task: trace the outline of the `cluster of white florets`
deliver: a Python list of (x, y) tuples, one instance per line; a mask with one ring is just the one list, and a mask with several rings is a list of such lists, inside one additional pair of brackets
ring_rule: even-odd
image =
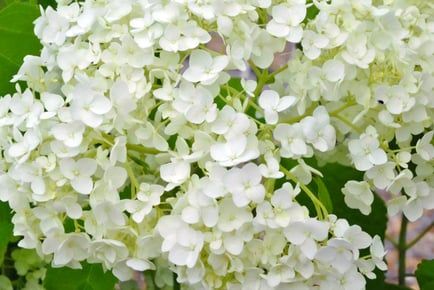
[[(321, 162), (338, 161), (365, 172), (365, 181), (348, 181), (342, 191), (348, 206), (370, 214), (374, 188), (391, 192), (388, 207), (390, 213), (403, 212), (411, 220), (419, 219), (425, 209), (434, 208), (433, 147), (434, 24), (430, 5), (423, 10), (404, 1), (354, 1), (257, 0), (229, 1), (88, 0), (80, 2), (59, 1), (57, 9), (47, 8), (35, 23), (35, 31), (43, 46), (41, 56), (28, 56), (14, 80), (26, 81), (26, 89), (0, 98), (0, 200), (7, 201), (13, 210), (14, 234), (23, 237), (19, 245), (52, 258), (52, 266), (80, 268), (80, 261), (100, 263), (122, 280), (129, 279), (134, 270), (157, 269), (157, 282), (164, 285), (168, 268), (178, 275), (178, 281), (193, 289), (364, 289), (365, 277), (374, 278), (374, 267), (385, 270), (383, 246), (379, 237), (372, 238), (358, 227), (329, 213), (307, 186), (314, 175), (321, 176), (321, 168), (311, 168), (303, 159), (315, 156)], [(276, 53), (282, 52), (288, 42), (298, 43), (289, 60), (270, 72)], [(308, 194), (318, 212), (311, 212), (295, 199), (298, 194)], [(244, 72), (250, 69), (254, 72), (254, 77), (241, 76), (237, 86), (230, 82), (233, 70)], [(299, 164), (291, 169), (281, 166), (282, 159), (293, 159)], [(308, 20), (307, 12), (314, 5), (320, 12)], [(210, 40), (221, 42), (219, 49), (211, 49)], [(370, 249), (368, 256), (360, 256), (361, 249)]]

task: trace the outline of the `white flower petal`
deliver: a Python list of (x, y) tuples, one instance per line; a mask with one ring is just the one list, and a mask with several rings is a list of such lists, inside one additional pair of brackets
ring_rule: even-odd
[(84, 194), (90, 194), (93, 188), (93, 182), (91, 178), (87, 176), (79, 176), (71, 180), (71, 184), (74, 189), (75, 190), (79, 193)]

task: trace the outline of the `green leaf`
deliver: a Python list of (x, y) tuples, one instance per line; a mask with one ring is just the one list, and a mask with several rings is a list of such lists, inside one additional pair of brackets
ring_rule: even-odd
[(314, 5), (312, 5), (308, 7), (306, 13), (307, 11), (306, 16), (303, 22), (306, 23), (307, 23), (316, 17), (320, 10)]
[(385, 273), (382, 271), (378, 269), (375, 269), (374, 274), (375, 272), (376, 278), (372, 280), (370, 279), (366, 279), (367, 284), (366, 285), (366, 290), (384, 290), (388, 288), (385, 288)]
[(57, 4), (55, 0), (38, 0), (38, 4), (39, 4), (46, 8), (48, 6), (50, 6), (54, 8), (57, 7)]
[(56, 290), (60, 289), (65, 290), (107, 290), (114, 289), (114, 285), (116, 284), (117, 280), (110, 271), (104, 272), (100, 264), (94, 264), (82, 263), (83, 269), (72, 269), (64, 267), (62, 268), (54, 268), (50, 267), (48, 268), (44, 282), (44, 286), (46, 290)]
[(13, 290), (13, 287), (11, 282), (7, 276), (1, 275), (0, 276), (0, 290)]
[(33, 33), (33, 22), (40, 14), (38, 6), (34, 4), (18, 2), (13, 2), (0, 10), (0, 95), (12, 92), (14, 89), (14, 84), (10, 83), (12, 76), (17, 72), (23, 61), (24, 56), (31, 54), (39, 54), (41, 46), (37, 38)]
[(422, 260), (419, 264), (415, 273), (419, 286), (421, 290), (430, 290), (434, 289), (434, 259), (432, 260)]
[(4, 202), (0, 202), (0, 265), (4, 263), (3, 262), (4, 256), (7, 250), (8, 244), (10, 240), (13, 236), (13, 225), (11, 221), (11, 210), (8, 204)]
[(11, 4), (12, 3), (17, 1), (15, 0), (0, 0), (0, 8), (2, 8), (6, 6)]
[(395, 284), (387, 283), (385, 283), (384, 290), (412, 290), (412, 289), (408, 287)]
[(424, 286), (419, 289), (421, 290), (433, 290), (434, 288), (434, 281), (424, 284)]
[(321, 201), (326, 208), (329, 213), (333, 212), (333, 205), (330, 196), (329, 192), (326, 186), (322, 180), (319, 176), (318, 176), (314, 178), (315, 183), (317, 184), (318, 190), (318, 197), (320, 201)]

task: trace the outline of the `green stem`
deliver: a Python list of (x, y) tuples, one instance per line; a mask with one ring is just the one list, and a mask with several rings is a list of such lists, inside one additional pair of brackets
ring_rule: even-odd
[(389, 235), (386, 234), (385, 236), (386, 240), (387, 240), (396, 248), (400, 247), (399, 246), (397, 242)]
[(270, 74), (269, 74), (268, 78), (271, 79), (275, 77), (275, 76), (288, 68), (288, 64), (285, 65), (274, 71)]
[(322, 203), (308, 187), (304, 184), (300, 182), (299, 181), (291, 172), (282, 166), (280, 166), (280, 170), (290, 179), (295, 182), (299, 184), (301, 189), (306, 193), (311, 200), (314, 205), (317, 215), (320, 220), (324, 220), (324, 218), (328, 216), (328, 212), (324, 205)]
[(291, 124), (296, 123), (300, 121), (304, 118), (311, 115), (311, 113), (307, 113), (305, 114), (304, 114), (300, 116), (292, 118), (286, 119), (285, 119), (279, 122), (282, 123)]
[(127, 154), (127, 155), (129, 159), (142, 167), (143, 167), (144, 170), (149, 170), (149, 167), (147, 163), (143, 160), (135, 156), (130, 153)]
[[(288, 68), (287, 64), (278, 69), (270, 74), (269, 74), (267, 69), (260, 69), (250, 60), (248, 62), (255, 74), (257, 79), (257, 85), (253, 93), (253, 98), (257, 98), (261, 93), (265, 85), (277, 75)], [(250, 98), (249, 101), (245, 110), (246, 112), (250, 105), (253, 105), (254, 101)], [(260, 107), (255, 107), (256, 110)]]
[(406, 269), (406, 252), (407, 248), (406, 239), (408, 220), (405, 216), (404, 213), (402, 216), (401, 225), (398, 244), (398, 252), (399, 256), (398, 267), (398, 281), (400, 286), (404, 286), (406, 285), (405, 281)]
[(263, 89), (269, 79), (268, 70), (264, 69), (262, 70), (258, 69), (252, 61), (249, 61), (249, 64), (255, 73), (257, 78), (257, 86), (253, 94), (255, 98), (259, 96)]
[(328, 114), (331, 115), (337, 114), (352, 106), (357, 104), (357, 103), (353, 101), (349, 101), (351, 102), (346, 103), (342, 106), (333, 111), (332, 111)]
[(425, 228), (419, 235), (406, 245), (406, 249), (408, 249), (414, 246), (419, 240), (425, 236), (425, 234), (429, 232), (434, 226), (434, 220), (430, 225)]
[(417, 146), (411, 146), (409, 147), (401, 148), (397, 149), (389, 150), (389, 152), (394, 153), (404, 151), (410, 151), (417, 148), (415, 147)]
[(127, 159), (125, 163), (125, 167), (131, 183), (131, 199), (133, 199), (133, 201), (136, 197), (136, 193), (138, 189), (139, 191), (140, 186), (135, 176), (134, 172), (129, 163), (131, 161)]
[(146, 154), (157, 154), (162, 152), (158, 150), (157, 149), (145, 147), (141, 145), (135, 144), (126, 144), (127, 149), (130, 150), (134, 150), (134, 151)]
[(291, 124), (301, 121), (304, 118), (312, 115), (314, 111), (317, 106), (318, 105), (314, 104), (307, 109), (306, 109), (304, 114), (299, 116), (282, 120), (280, 123), (284, 123)]
[(358, 133), (361, 134), (364, 132), (359, 128), (356, 126), (351, 122), (338, 114), (330, 114), (330, 116), (335, 118), (341, 121)]
[(228, 92), (229, 93), (233, 94), (229, 96), (232, 98), (230, 99), (235, 98), (240, 98), (241, 95), (242, 97), (242, 95), (244, 91), (245, 90), (238, 91), (234, 88), (230, 86), (229, 86), (228, 82), (226, 85), (226, 89)]
[(263, 117), (265, 113), (264, 113), (263, 109), (256, 104), (252, 99), (249, 99), (249, 105), (251, 106), (258, 112), (259, 112)]
[(257, 96), (258, 98), (261, 93), (266, 83), (266, 78), (263, 73), (259, 78), (257, 86), (254, 92), (254, 94), (253, 92), (255, 99)]
[(265, 9), (257, 8), (258, 17), (259, 17), (258, 25), (261, 26), (265, 25), (268, 21), (267, 18), (267, 13)]
[(258, 79), (259, 82), (259, 77), (261, 74), (260, 70), (258, 69), (254, 63), (250, 60), (249, 59), (248, 63), (254, 72)]

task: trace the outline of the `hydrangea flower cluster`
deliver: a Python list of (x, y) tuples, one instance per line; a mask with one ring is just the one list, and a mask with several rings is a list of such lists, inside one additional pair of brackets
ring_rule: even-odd
[[(386, 269), (381, 238), (368, 236), (360, 227), (329, 213), (307, 186), (314, 176), (322, 176), (321, 169), (308, 166), (304, 159), (314, 157), (322, 163), (338, 161), (364, 172), (364, 181), (350, 180), (342, 190), (348, 206), (369, 215), (375, 188), (389, 191), (388, 209), (391, 214), (403, 212), (411, 222), (422, 216), (423, 210), (434, 208), (433, 147), (434, 30), (433, 7), (416, 1), (304, 0), (271, 1), (267, 0), (171, 1), (147, 0), (86, 0), (81, 2), (59, 0), (57, 9), (47, 8), (35, 23), (35, 32), (43, 45), (40, 56), (27, 56), (13, 81), (26, 81), (26, 88), (0, 98), (0, 200), (8, 202), (13, 211), (14, 234), (22, 237), (18, 246), (36, 250), (41, 257), (49, 257), (53, 266), (80, 268), (80, 262), (100, 263), (122, 281), (129, 279), (134, 271), (156, 269), (158, 286), (171, 283), (171, 270), (187, 289), (364, 289), (366, 278), (375, 279), (374, 268)], [(283, 52), (289, 42), (297, 44), (288, 61), (273, 64), (276, 54)], [(314, 202), (316, 213), (296, 201), (298, 194), (307, 194)], [(290, 159), (299, 164), (290, 169), (282, 165), (283, 159)], [(242, 74), (235, 86), (233, 71), (254, 72)], [(211, 40), (222, 43), (217, 50), (210, 45)], [(369, 256), (359, 254), (362, 249), (368, 249)]]

